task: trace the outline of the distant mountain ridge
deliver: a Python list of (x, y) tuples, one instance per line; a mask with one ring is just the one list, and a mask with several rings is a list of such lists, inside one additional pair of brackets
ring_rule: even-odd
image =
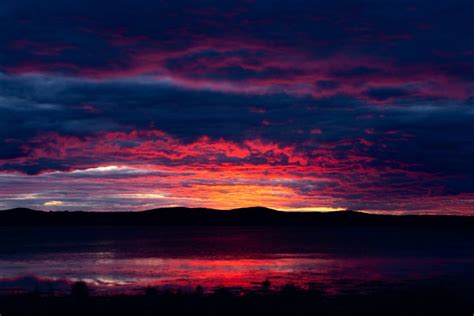
[(0, 211), (0, 226), (166, 226), (258, 226), (406, 226), (443, 227), (467, 228), (474, 230), (474, 217), (463, 216), (419, 215), (405, 215), (401, 216), (389, 215), (380, 215), (351, 211), (343, 211), (323, 213), (319, 212), (285, 212), (263, 207), (256, 207), (240, 208), (227, 211), (205, 208), (169, 207), (171, 208), (160, 208), (137, 212), (104, 212), (64, 211), (42, 211), (23, 208), (18, 208)]

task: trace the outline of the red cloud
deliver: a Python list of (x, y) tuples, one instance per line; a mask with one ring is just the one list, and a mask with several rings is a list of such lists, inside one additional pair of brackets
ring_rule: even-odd
[[(385, 203), (384, 196), (389, 195), (394, 206), (401, 200), (442, 193), (441, 187), (431, 184), (426, 187), (425, 182), (435, 181), (437, 177), (428, 173), (410, 171), (412, 167), (393, 161), (378, 161), (365, 151), (366, 146), (376, 147), (378, 145), (359, 138), (315, 144), (319, 149), (308, 151), (259, 139), (251, 139), (239, 142), (201, 137), (192, 142), (183, 142), (159, 130), (138, 130), (129, 132), (111, 132), (85, 137), (66, 136), (57, 134), (45, 134), (34, 138), (22, 148), (28, 157), (12, 159), (3, 162), (26, 164), (39, 164), (45, 161), (57, 161), (67, 163), (74, 172), (65, 174), (56, 184), (54, 179), (43, 188), (55, 188), (69, 178), (78, 178), (74, 185), (75, 191), (84, 185), (84, 190), (95, 183), (101, 183), (101, 194), (120, 199), (142, 199), (141, 208), (151, 199), (182, 205), (201, 205), (224, 208), (261, 204), (277, 208), (318, 207), (354, 207), (361, 198), (368, 209), (375, 209)], [(27, 190), (28, 186), (10, 188), (10, 196), (16, 191)], [(62, 200), (60, 196), (50, 195), (47, 200)], [(35, 177), (50, 177), (50, 172)], [(389, 180), (394, 177), (401, 179), (394, 182)]]

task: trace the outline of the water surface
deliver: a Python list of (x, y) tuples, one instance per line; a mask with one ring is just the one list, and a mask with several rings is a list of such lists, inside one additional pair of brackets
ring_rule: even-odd
[(231, 227), (75, 227), (71, 228), (0, 228), (0, 291), (38, 290), (56, 293), (67, 291), (74, 280), (85, 280), (99, 293), (131, 292), (140, 291), (146, 286), (177, 287), (186, 290), (201, 285), (209, 290), (221, 286), (249, 289), (259, 287), (258, 282), (269, 279), (275, 289), (290, 282), (303, 287), (318, 287), (330, 294), (351, 291), (365, 291), (390, 285), (429, 280), (448, 282), (460, 285), (474, 280), (474, 237), (464, 232), (419, 229), (375, 228), (363, 227), (354, 228), (262, 227), (243, 228)]

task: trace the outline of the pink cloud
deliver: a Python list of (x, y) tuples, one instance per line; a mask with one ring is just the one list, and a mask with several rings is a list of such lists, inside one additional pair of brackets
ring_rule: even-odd
[[(261, 94), (279, 91), (299, 95), (322, 97), (343, 94), (367, 100), (366, 91), (375, 88), (411, 86), (408, 97), (465, 99), (469, 94), (469, 87), (467, 83), (450, 75), (442, 69), (423, 64), (398, 67), (394, 61), (378, 57), (349, 56), (344, 54), (335, 54), (328, 57), (316, 57), (295, 48), (272, 45), (266, 43), (235, 38), (220, 38), (220, 39), (192, 37), (189, 42), (179, 47), (169, 45), (165, 42), (158, 42), (139, 35), (130, 36), (123, 30), (105, 36), (108, 43), (120, 51), (121, 58), (120, 62), (110, 61), (108, 65), (97, 67), (58, 61), (24, 62), (14, 66), (6, 67), (8, 72), (18, 74), (36, 72), (63, 72), (100, 80), (119, 78), (133, 78), (139, 76), (150, 76), (159, 81), (163, 81), (189, 89), (203, 89), (227, 92)], [(58, 54), (71, 47), (67, 45), (45, 46), (27, 41), (18, 41), (11, 45), (17, 48), (35, 48), (37, 52), (49, 53)], [(337, 81), (337, 86), (332, 89), (322, 89), (315, 86), (316, 81)], [(247, 76), (240, 78), (232, 78), (232, 74), (228, 72), (230, 68), (238, 68), (249, 72)], [(377, 71), (350, 75), (342, 75), (364, 67), (368, 69), (377, 69)], [(147, 41), (147, 48), (135, 48), (142, 41)], [(390, 101), (370, 100), (369, 101), (383, 104)], [(226, 78), (214, 79), (219, 74)], [(170, 69), (169, 63), (177, 65)]]

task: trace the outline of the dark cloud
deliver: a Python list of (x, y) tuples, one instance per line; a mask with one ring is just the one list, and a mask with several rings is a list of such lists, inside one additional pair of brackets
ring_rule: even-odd
[(369, 97), (373, 99), (381, 101), (386, 100), (392, 98), (398, 98), (407, 96), (409, 93), (407, 90), (399, 88), (391, 87), (385, 87), (383, 88), (372, 88), (368, 90), (365, 94)]

